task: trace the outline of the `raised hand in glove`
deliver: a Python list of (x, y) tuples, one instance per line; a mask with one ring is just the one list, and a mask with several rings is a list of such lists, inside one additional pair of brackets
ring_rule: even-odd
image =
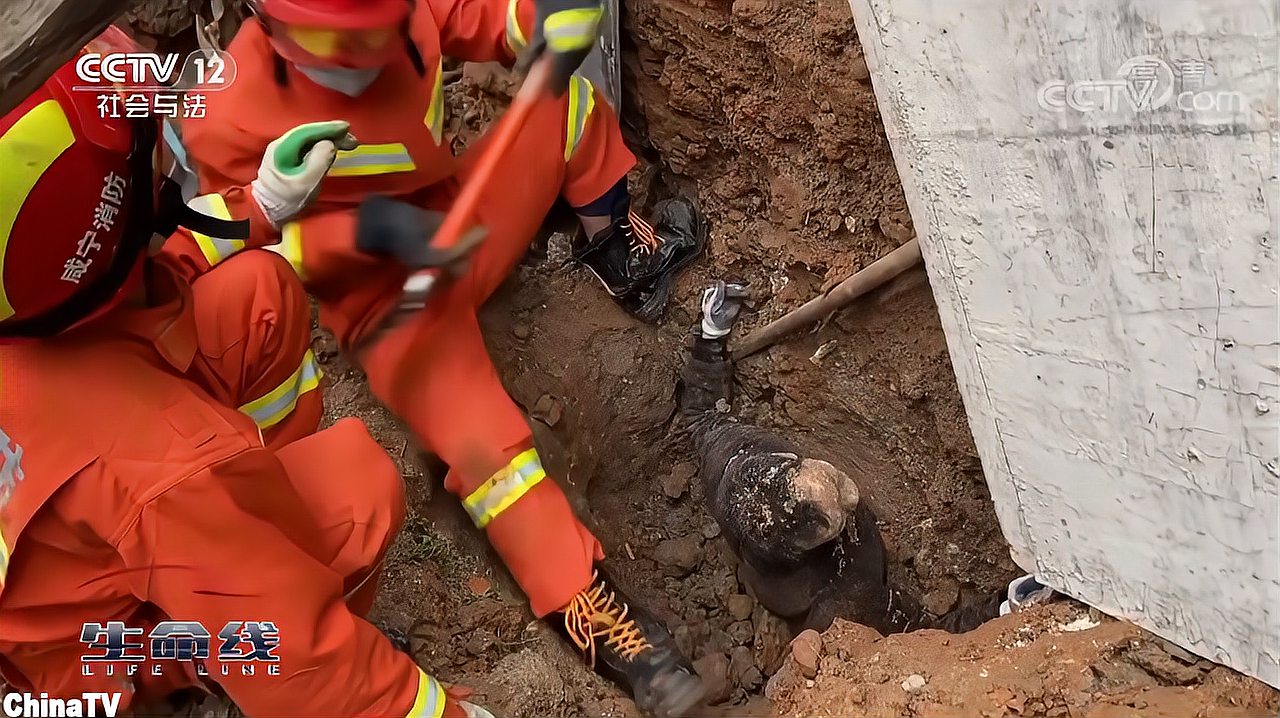
[(719, 281), (703, 291), (701, 307), (702, 314), (701, 329), (702, 337), (710, 339), (720, 338), (729, 334), (740, 312), (744, 302), (749, 295), (745, 284)]
[(599, 26), (603, 15), (603, 5), (597, 0), (535, 0), (536, 20), (531, 55), (536, 57), (547, 51), (553, 56), (551, 84), (553, 90), (558, 97), (566, 90), (571, 76), (576, 71), (590, 51), (597, 38)]
[(251, 191), (262, 212), (277, 230), (308, 206), (318, 193), (321, 182), (336, 158), (337, 151), (354, 149), (358, 143), (349, 132), (350, 124), (344, 121), (330, 121), (304, 124), (290, 130), (280, 137), (268, 144), (256, 179), (251, 184)]

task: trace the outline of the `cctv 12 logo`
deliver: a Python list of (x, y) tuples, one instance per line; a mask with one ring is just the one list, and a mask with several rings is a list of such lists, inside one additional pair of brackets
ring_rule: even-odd
[(80, 55), (75, 62), (76, 76), (82, 84), (75, 85), (74, 90), (99, 92), (108, 86), (135, 91), (155, 91), (199, 88), (202, 92), (224, 90), (236, 77), (236, 68), (233, 57), (223, 51), (198, 51), (191, 52), (184, 60), (180, 54), (172, 53), (119, 52), (106, 54), (91, 52)]

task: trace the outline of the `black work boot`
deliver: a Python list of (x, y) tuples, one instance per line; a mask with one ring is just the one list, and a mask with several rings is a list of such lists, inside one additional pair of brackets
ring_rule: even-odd
[(597, 574), (590, 585), (576, 596), (564, 611), (565, 629), (568, 636), (584, 653), (591, 666), (603, 676), (620, 684), (629, 691), (640, 710), (655, 717), (679, 716), (701, 702), (704, 696), (703, 685), (689, 662), (679, 651), (670, 632), (646, 611), (633, 605)]
[(707, 240), (706, 222), (698, 208), (688, 199), (678, 197), (660, 202), (654, 208), (652, 225), (631, 209), (615, 217), (610, 227), (597, 233), (580, 249), (574, 252), (574, 257), (589, 268), (618, 302), (643, 321), (655, 321), (665, 308), (676, 273), (700, 255)]

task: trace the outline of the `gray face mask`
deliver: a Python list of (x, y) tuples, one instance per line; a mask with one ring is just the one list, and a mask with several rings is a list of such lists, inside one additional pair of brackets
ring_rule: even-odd
[(309, 67), (298, 65), (297, 69), (303, 74), (317, 84), (352, 97), (362, 94), (379, 76), (382, 68), (321, 68)]

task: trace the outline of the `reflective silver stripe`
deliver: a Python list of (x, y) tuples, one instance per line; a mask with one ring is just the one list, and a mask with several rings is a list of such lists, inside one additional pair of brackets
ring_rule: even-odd
[[(192, 231), (192, 234), (203, 255), (210, 266), (215, 265), (236, 253), (245, 247), (245, 240), (219, 238)], [(199, 213), (225, 220), (231, 220), (231, 215), (224, 198), (218, 194), (208, 194), (195, 197), (187, 203), (190, 208)]]
[(280, 422), (292, 412), (299, 398), (304, 394), (317, 388), (321, 373), (312, 351), (308, 348), (298, 369), (280, 385), (264, 396), (240, 407), (240, 411), (254, 419), (260, 429), (266, 429)]
[(446, 699), (444, 690), (433, 677), (418, 669), (418, 687), (414, 704), (404, 718), (441, 718), (445, 707)]
[(411, 156), (404, 145), (399, 143), (389, 143), (373, 145), (362, 145), (353, 150), (339, 150), (338, 155), (327, 174), (334, 177), (353, 176), (363, 176), (414, 171), (416, 167)]
[(516, 456), (512, 461), (464, 499), (464, 507), (478, 528), (483, 528), (545, 478), (546, 474), (541, 464), (535, 449), (530, 449)]

